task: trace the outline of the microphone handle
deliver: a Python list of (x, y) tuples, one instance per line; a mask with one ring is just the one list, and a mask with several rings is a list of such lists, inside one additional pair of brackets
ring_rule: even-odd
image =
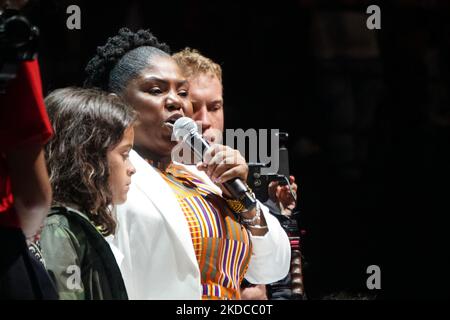
[[(250, 210), (256, 207), (256, 200), (253, 194), (249, 190), (242, 180), (238, 178), (234, 178), (230, 180), (223, 183), (222, 184), (225, 188), (232, 196), (234, 199), (242, 201), (242, 202), (246, 209)], [(203, 155), (210, 147), (207, 141), (197, 132), (192, 132), (186, 141), (194, 152), (203, 159)]]
[(246, 209), (250, 210), (256, 207), (256, 200), (254, 196), (240, 178), (234, 178), (230, 180), (223, 183), (223, 185), (232, 196), (233, 198), (241, 201)]

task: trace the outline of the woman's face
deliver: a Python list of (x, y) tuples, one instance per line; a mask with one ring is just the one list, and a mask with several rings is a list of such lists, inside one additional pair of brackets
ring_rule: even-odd
[(136, 171), (129, 159), (129, 153), (133, 146), (134, 136), (134, 131), (133, 127), (128, 127), (125, 131), (121, 141), (113, 148), (107, 152), (107, 158), (109, 169), (109, 179), (108, 181), (110, 189), (112, 193), (112, 204), (121, 204), (125, 202), (127, 198), (127, 194), (131, 183), (131, 177)]
[(139, 114), (138, 121), (135, 127), (135, 142), (137, 146), (152, 154), (159, 156), (169, 156), (173, 147), (178, 143), (171, 140), (172, 130), (170, 123), (173, 124), (176, 119), (183, 116), (192, 116), (192, 106), (188, 98), (188, 84), (174, 60), (171, 57), (159, 56), (153, 58), (152, 63), (148, 68), (142, 70), (139, 76), (129, 82), (122, 95), (126, 102), (130, 104)]

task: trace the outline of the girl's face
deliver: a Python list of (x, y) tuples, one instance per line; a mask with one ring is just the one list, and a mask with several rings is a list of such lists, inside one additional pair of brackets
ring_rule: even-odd
[(177, 142), (171, 140), (172, 129), (170, 124), (180, 117), (192, 115), (192, 105), (188, 97), (188, 84), (186, 79), (182, 75), (178, 66), (171, 57), (160, 56), (154, 58), (151, 64), (145, 69), (134, 79), (129, 82), (122, 95), (125, 101), (137, 111), (139, 115), (137, 123), (135, 127), (136, 131), (136, 145), (150, 153), (159, 156), (168, 156)]
[(131, 177), (136, 171), (129, 159), (129, 153), (133, 146), (134, 136), (134, 130), (132, 126), (125, 130), (122, 140), (113, 148), (107, 152), (107, 158), (109, 169), (109, 178), (108, 182), (112, 193), (112, 204), (121, 204), (125, 202), (127, 198), (127, 194), (131, 181)]

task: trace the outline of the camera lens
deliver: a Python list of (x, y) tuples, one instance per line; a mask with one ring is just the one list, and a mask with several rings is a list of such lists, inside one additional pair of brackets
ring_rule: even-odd
[(22, 46), (26, 44), (30, 39), (32, 35), (32, 28), (28, 21), (25, 17), (19, 16), (12, 16), (5, 21), (5, 37), (7, 42), (13, 47), (17, 48)]

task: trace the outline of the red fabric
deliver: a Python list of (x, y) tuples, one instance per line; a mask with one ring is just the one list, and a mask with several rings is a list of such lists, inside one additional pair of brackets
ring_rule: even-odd
[(12, 80), (8, 85), (5, 94), (0, 94), (0, 150), (1, 154), (0, 159), (0, 225), (5, 226), (19, 226), (18, 219), (14, 211), (13, 204), (13, 196), (11, 190), (11, 182), (8, 174), (5, 157), (6, 152), (19, 146), (23, 146), (29, 144), (45, 144), (52, 135), (52, 128), (46, 112), (42, 92), (42, 87), (38, 63), (37, 60), (22, 62), (18, 70), (16, 79)]

